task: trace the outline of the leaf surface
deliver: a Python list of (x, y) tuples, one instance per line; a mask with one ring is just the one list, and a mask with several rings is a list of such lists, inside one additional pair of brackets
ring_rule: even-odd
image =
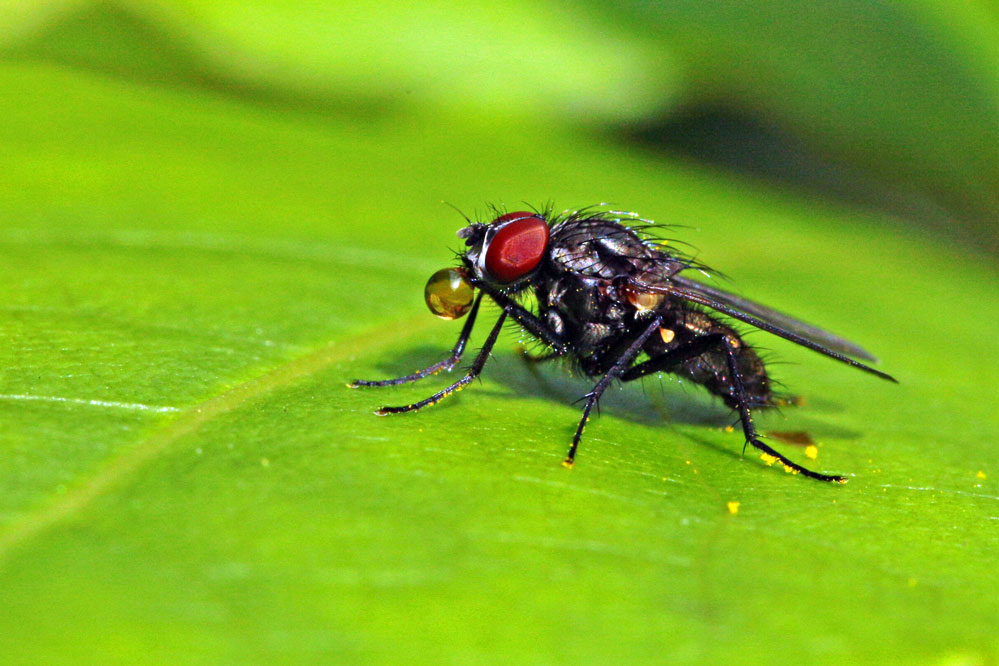
[[(994, 445), (999, 399), (989, 388), (999, 366), (988, 342), (998, 321), (993, 264), (886, 221), (622, 149), (554, 122), (420, 110), (373, 115), (346, 107), (326, 116), (197, 86), (159, 86), (141, 78), (20, 60), (0, 64), (0, 257), (0, 490), (0, 652), (8, 663), (641, 663), (668, 660), (672, 663), (987, 663), (997, 655), (999, 458)], [(429, 273), (450, 263), (460, 219), (441, 199), (471, 211), (488, 201), (541, 203), (549, 198), (566, 207), (608, 200), (682, 227), (675, 230), (750, 297), (842, 334), (876, 353), (902, 384), (891, 386), (759, 333), (748, 339), (773, 351), (775, 375), (808, 404), (759, 418), (764, 430), (807, 431), (818, 444), (817, 468), (851, 475), (839, 488), (789, 476), (742, 451), (740, 435), (724, 430), (733, 417), (697, 388), (667, 379), (612, 392), (591, 424), (572, 472), (560, 466), (587, 384), (555, 367), (529, 369), (516, 355), (517, 331), (506, 333), (480, 384), (421, 414), (377, 419), (373, 409), (423, 397), (449, 377), (391, 390), (349, 390), (345, 381), (401, 375), (439, 359), (459, 328), (428, 315), (420, 292)], [(804, 450), (777, 442), (804, 463)], [(472, 345), (484, 338), (489, 309)]]

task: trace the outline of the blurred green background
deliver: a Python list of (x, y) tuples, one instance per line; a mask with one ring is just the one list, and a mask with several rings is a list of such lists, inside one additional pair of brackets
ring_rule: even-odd
[[(785, 2), (381, 3), (0, 0), (0, 653), (4, 664), (491, 663), (720, 663), (997, 664), (999, 497), (996, 301), (999, 200), (999, 7), (993, 2)], [(443, 200), (471, 213), (491, 202), (515, 208), (550, 200), (560, 209), (607, 201), (668, 224), (739, 291), (841, 333), (877, 353), (901, 385), (888, 385), (759, 333), (748, 339), (771, 351), (775, 375), (807, 405), (759, 417), (765, 431), (807, 431), (819, 446), (814, 468), (851, 475), (846, 487), (829, 487), (767, 468), (725, 429), (733, 417), (697, 388), (666, 379), (613, 392), (589, 428), (574, 471), (559, 467), (587, 384), (555, 368), (529, 369), (516, 356), (517, 335), (505, 334), (480, 384), (422, 414), (378, 420), (373, 409), (422, 397), (445, 380), (383, 392), (347, 390), (347, 379), (401, 375), (439, 359), (458, 331), (426, 314), (421, 291), (428, 274), (450, 262), (461, 219)], [(791, 456), (806, 462), (802, 448), (778, 443)]]

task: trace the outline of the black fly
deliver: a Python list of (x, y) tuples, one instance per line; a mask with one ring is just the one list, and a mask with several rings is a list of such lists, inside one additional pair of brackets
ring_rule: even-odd
[[(483, 298), (488, 296), (503, 310), (468, 372), (452, 385), (419, 402), (402, 407), (384, 407), (375, 413), (382, 415), (413, 411), (436, 403), (472, 381), (481, 372), (508, 317), (546, 346), (546, 352), (533, 360), (569, 358), (588, 376), (599, 379), (585, 398), (584, 411), (563, 464), (571, 466), (592, 408), (614, 379), (627, 382), (660, 372), (672, 373), (704, 386), (739, 414), (746, 442), (791, 470), (817, 480), (845, 482), (845, 477), (812, 472), (788, 459), (759, 439), (750, 411), (778, 404), (764, 361), (720, 315), (756, 327), (881, 378), (895, 382), (892, 377), (853, 359), (876, 360), (851, 342), (766, 307), (686, 277), (683, 272), (703, 267), (681, 253), (669, 250), (648, 233), (656, 227), (632, 214), (592, 209), (555, 215), (551, 210), (498, 214), (489, 224), (473, 223), (457, 232), (467, 246), (458, 256), (461, 266), (437, 272), (426, 285), (426, 300), (433, 313), (448, 320), (470, 314), (449, 357), (409, 376), (379, 381), (355, 380), (350, 386), (387, 386), (411, 382), (454, 367), (462, 356)], [(536, 314), (519, 303), (530, 292), (537, 304)]]

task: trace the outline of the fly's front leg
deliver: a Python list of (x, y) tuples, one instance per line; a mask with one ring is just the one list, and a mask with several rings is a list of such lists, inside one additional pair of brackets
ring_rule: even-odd
[(372, 381), (364, 380), (354, 380), (348, 384), (349, 388), (392, 386), (416, 381), (435, 374), (441, 371), (449, 371), (458, 363), (462, 356), (473, 328), (481, 301), (484, 293), (480, 292), (474, 303), (457, 341), (449, 357), (433, 365), (409, 375), (393, 379)]
[(752, 419), (747, 392), (738, 366), (736, 352), (729, 339), (724, 334), (707, 334), (694, 339), (679, 347), (632, 367), (621, 376), (622, 381), (631, 381), (656, 372), (672, 370), (685, 361), (714, 349), (720, 349), (724, 351), (742, 427), (747, 443), (780, 462), (791, 471), (800, 473), (807, 477), (823, 481), (845, 483), (846, 479), (842, 476), (821, 474), (810, 470), (792, 461), (761, 441)]
[(448, 387), (423, 400), (409, 405), (396, 407), (384, 407), (376, 411), (376, 415), (384, 415), (415, 411), (438, 402), (468, 384), (480, 374), (496, 342), (508, 313), (504, 309), (466, 375)]
[(493, 288), (488, 284), (473, 280), (473, 284), (489, 295), (496, 303), (526, 330), (552, 349), (552, 356), (565, 355), (570, 350), (563, 336), (549, 326), (535, 315), (505, 294)]
[(632, 343), (621, 355), (615, 363), (586, 396), (586, 402), (580, 422), (569, 449), (567, 456), (563, 462), (564, 466), (572, 468), (577, 449), (592, 408), (612, 381), (622, 375), (628, 366), (640, 352), (644, 343), (653, 332), (657, 331), (661, 323), (657, 316), (650, 324)]
[(568, 353), (568, 347), (561, 335), (557, 330), (529, 311), (502, 294), (490, 294), (498, 304), (507, 309), (510, 313), (512, 318), (526, 330), (539, 339), (548, 346), (547, 350), (539, 354), (532, 354), (523, 347), (519, 347), (519, 354), (524, 361), (531, 365), (535, 365), (562, 357)]

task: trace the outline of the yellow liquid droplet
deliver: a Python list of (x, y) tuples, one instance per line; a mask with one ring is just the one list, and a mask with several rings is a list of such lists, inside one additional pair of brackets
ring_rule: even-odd
[(465, 315), (471, 307), (474, 296), (474, 290), (463, 268), (445, 268), (434, 273), (428, 281), (425, 288), (425, 299), (428, 307), (434, 315), (446, 320), (455, 320)]

